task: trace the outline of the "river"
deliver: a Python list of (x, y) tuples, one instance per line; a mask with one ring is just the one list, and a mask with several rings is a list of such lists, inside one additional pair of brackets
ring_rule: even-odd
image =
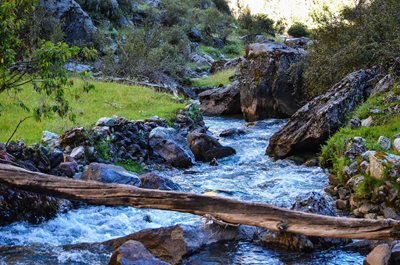
[[(304, 167), (285, 160), (274, 161), (264, 154), (269, 138), (285, 124), (285, 120), (267, 120), (247, 125), (243, 120), (234, 118), (206, 117), (205, 121), (210, 131), (217, 135), (222, 131), (229, 128), (245, 128), (246, 134), (229, 138), (221, 138), (220, 142), (236, 149), (237, 155), (218, 160), (219, 166), (211, 166), (205, 163), (196, 164), (189, 170), (174, 170), (163, 172), (188, 192), (215, 194), (247, 201), (266, 202), (282, 207), (290, 207), (297, 196), (313, 191), (320, 192), (328, 185), (327, 174), (320, 167)], [(112, 253), (87, 249), (64, 247), (71, 244), (100, 242), (132, 233), (147, 228), (156, 228), (181, 223), (190, 224), (204, 222), (201, 218), (193, 215), (166, 211), (123, 207), (87, 206), (60, 214), (52, 220), (36, 225), (23, 222), (19, 222), (0, 228), (0, 264), (107, 264)], [(205, 264), (209, 265), (226, 264), (308, 264), (312, 265), (333, 264), (341, 265), (350, 264), (362, 264), (366, 254), (336, 248), (310, 253), (302, 253), (268, 249), (248, 242), (233, 242), (212, 245), (184, 261), (183, 264)]]

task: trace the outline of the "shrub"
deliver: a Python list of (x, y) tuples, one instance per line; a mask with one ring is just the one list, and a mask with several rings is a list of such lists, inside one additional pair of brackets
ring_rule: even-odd
[(306, 25), (302, 23), (298, 22), (295, 22), (288, 30), (288, 34), (291, 36), (296, 38), (301, 37), (305, 37), (309, 36), (309, 31)]
[(381, 65), (383, 70), (387, 70), (393, 63), (393, 59), (399, 56), (400, 44), (400, 1), (384, 0), (376, 0), (374, 1), (362, 1), (354, 8), (346, 8), (338, 15), (334, 15), (325, 9), (325, 12), (314, 14), (314, 19), (319, 25), (318, 29), (313, 30), (313, 36), (316, 40), (314, 45), (310, 48), (309, 59), (309, 63), (305, 75), (307, 82), (308, 93), (313, 96), (323, 93), (349, 73), (364, 68), (369, 68), (375, 65)]
[(268, 15), (262, 14), (252, 15), (249, 9), (247, 8), (243, 10), (243, 11), (239, 16), (238, 20), (240, 27), (246, 31), (249, 36), (250, 36), (249, 41), (252, 41), (256, 35), (266, 34), (274, 36), (275, 34), (275, 30), (274, 21), (266, 16)]

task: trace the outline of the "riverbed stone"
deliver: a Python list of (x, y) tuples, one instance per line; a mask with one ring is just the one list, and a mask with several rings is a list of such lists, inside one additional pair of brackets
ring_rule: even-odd
[(128, 171), (121, 167), (113, 165), (108, 164), (96, 163), (91, 163), (86, 169), (81, 176), (82, 181), (83, 180), (98, 181), (106, 183), (115, 183), (129, 185), (140, 186), (141, 182), (136, 174)]
[(120, 246), (112, 255), (110, 260), (109, 265), (166, 265), (170, 264), (163, 261), (153, 256), (147, 248), (143, 244), (138, 241), (133, 240), (129, 240)]
[(190, 148), (195, 156), (197, 161), (209, 162), (216, 158), (216, 159), (225, 157), (230, 156), (237, 152), (231, 147), (222, 146), (217, 139), (205, 133), (193, 132), (188, 135), (188, 141)]
[(238, 128), (232, 128), (224, 130), (218, 135), (221, 137), (230, 137), (238, 135), (242, 135), (246, 133), (244, 129)]
[(364, 265), (389, 265), (389, 262), (391, 254), (391, 249), (389, 245), (387, 244), (381, 244), (376, 247), (369, 253), (364, 262)]

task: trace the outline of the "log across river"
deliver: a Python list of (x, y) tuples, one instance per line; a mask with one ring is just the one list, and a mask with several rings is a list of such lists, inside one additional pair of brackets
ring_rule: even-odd
[(393, 220), (375, 220), (325, 216), (294, 211), (263, 203), (245, 202), (222, 197), (198, 195), (197, 194), (165, 191), (142, 189), (127, 185), (107, 184), (97, 182), (76, 180), (33, 172), (13, 166), (0, 164), (0, 183), (30, 191), (43, 193), (69, 199), (83, 200), (91, 204), (114, 206), (130, 206), (138, 208), (149, 208), (175, 211), (194, 214), (217, 219), (227, 223), (255, 226), (272, 230), (302, 234), (309, 236), (374, 240), (383, 239), (400, 239), (400, 222)]

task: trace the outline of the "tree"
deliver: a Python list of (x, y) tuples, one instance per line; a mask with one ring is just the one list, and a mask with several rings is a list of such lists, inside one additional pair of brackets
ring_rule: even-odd
[[(56, 43), (49, 41), (41, 41), (34, 47), (29, 47), (29, 26), (28, 22), (35, 8), (35, 1), (27, 0), (13, 1), (15, 0), (6, 0), (0, 2), (0, 95), (9, 94), (16, 95), (24, 89), (28, 89), (27, 86), (31, 85), (35, 92), (44, 96), (45, 100), (33, 109), (29, 108), (26, 103), (16, 97), (16, 103), (30, 114), (21, 120), (16, 129), (26, 118), (33, 117), (38, 120), (44, 117), (48, 117), (54, 113), (62, 117), (68, 116), (73, 119), (68, 102), (64, 96), (66, 87), (70, 84), (67, 71), (64, 67), (65, 63), (72, 59), (94, 57), (95, 51), (85, 48), (71, 47), (62, 42)], [(87, 91), (93, 87), (89, 83), (85, 82), (84, 90)]]

